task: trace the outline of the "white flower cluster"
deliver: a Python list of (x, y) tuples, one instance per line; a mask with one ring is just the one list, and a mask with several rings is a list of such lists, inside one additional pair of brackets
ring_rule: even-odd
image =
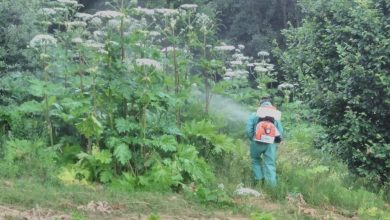
[(153, 9), (144, 8), (138, 7), (139, 8), (135, 8), (134, 11), (139, 14), (147, 15), (152, 16), (155, 14), (155, 10)]
[(259, 63), (254, 63), (255, 66), (254, 70), (259, 73), (270, 72), (274, 70), (274, 65), (272, 64), (270, 64), (263, 62)]
[(68, 9), (61, 7), (53, 7), (55, 8), (51, 8), (57, 12), (55, 13), (67, 13), (68, 11)]
[(279, 85), (278, 88), (280, 90), (286, 89), (290, 89), (294, 88), (294, 85), (289, 83), (283, 83)]
[[(249, 74), (250, 73), (246, 70), (248, 66), (249, 68), (249, 62), (254, 58), (246, 56), (240, 51), (245, 48), (245, 46), (241, 44), (237, 45), (237, 47), (228, 45), (223, 44), (214, 48), (215, 50), (231, 52), (229, 51), (235, 51), (235, 52), (231, 57), (227, 57), (225, 61), (227, 68), (224, 77), (225, 80), (236, 79), (242, 79), (246, 78)], [(252, 67), (255, 65), (251, 63)]]
[(179, 13), (178, 10), (174, 9), (161, 8), (159, 9), (155, 9), (154, 11), (158, 14), (160, 14), (164, 16), (173, 16), (178, 14)]
[(78, 13), (80, 12), (77, 13), (74, 15), (75, 17), (80, 19), (84, 21), (87, 21), (93, 18), (93, 15), (86, 13)]
[(136, 64), (139, 66), (147, 66), (152, 67), (159, 70), (159, 69), (163, 69), (162, 68), (161, 64), (157, 61), (152, 59), (142, 58), (144, 59), (136, 59)]
[(35, 36), (34, 37), (30, 42), (30, 46), (35, 48), (45, 46), (52, 45), (56, 45), (57, 41), (53, 36), (46, 34), (39, 34)]
[(215, 50), (220, 51), (231, 51), (235, 50), (235, 46), (227, 45), (220, 45), (222, 46), (218, 46), (214, 47)]
[(152, 37), (157, 37), (161, 35), (161, 33), (157, 31), (151, 31), (147, 34)]
[(71, 0), (58, 0), (56, 1), (63, 4), (76, 5), (79, 3), (77, 1)]
[(97, 27), (101, 26), (103, 22), (102, 21), (101, 19), (97, 17), (93, 17), (90, 21), (90, 24)]
[(103, 40), (105, 36), (104, 32), (100, 31), (94, 31), (93, 34), (92, 34), (95, 41), (101, 41)]
[(184, 4), (179, 7), (185, 10), (196, 10), (198, 6), (199, 5), (193, 4)]
[(78, 44), (83, 42), (83, 39), (79, 37), (78, 37), (71, 39), (71, 42), (74, 43)]
[(43, 8), (41, 9), (42, 13), (42, 14), (47, 15), (55, 15), (57, 13), (56, 10), (55, 10), (51, 8)]
[(266, 51), (260, 51), (260, 53), (259, 51), (257, 55), (260, 56), (264, 57), (265, 56), (269, 56), (270, 54)]
[(111, 19), (107, 22), (107, 26), (112, 29), (115, 30), (119, 30), (121, 25), (121, 21), (117, 19)]
[(56, 1), (62, 4), (73, 6), (79, 6), (79, 3), (77, 1), (73, 0), (58, 0)]
[(244, 189), (243, 184), (239, 184), (237, 187), (237, 188), (234, 192), (235, 195), (242, 196), (249, 196), (260, 197), (261, 195), (261, 193), (253, 189), (249, 188), (245, 188)]
[(224, 75), (224, 79), (227, 80), (241, 78), (245, 78), (249, 73), (248, 71), (244, 70), (233, 70), (229, 68), (230, 69), (227, 69)]
[(238, 66), (243, 65), (243, 62), (240, 60), (232, 60), (234, 61), (230, 61), (230, 64), (233, 66)]
[(238, 47), (239, 50), (241, 50), (245, 49), (245, 46), (243, 44), (239, 44)]
[(246, 61), (250, 59), (250, 57), (246, 56), (241, 53), (236, 53), (232, 55), (232, 58), (236, 60), (242, 61)]
[(105, 45), (101, 43), (91, 40), (87, 40), (84, 44), (85, 48), (86, 47), (97, 49), (101, 49), (104, 48)]
[(71, 22), (66, 22), (66, 24), (68, 27), (75, 28), (79, 28), (77, 27), (83, 28), (87, 26), (87, 23), (83, 21), (73, 21)]
[(94, 14), (95, 17), (106, 18), (110, 19), (119, 17), (123, 17), (124, 15), (123, 13), (115, 11), (109, 10), (105, 10), (107, 11), (99, 11)]
[(263, 66), (257, 66), (253, 69), (257, 72), (260, 73), (268, 72), (269, 70)]

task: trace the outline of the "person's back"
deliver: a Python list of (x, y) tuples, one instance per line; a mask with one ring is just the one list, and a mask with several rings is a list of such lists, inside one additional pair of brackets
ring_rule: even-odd
[[(246, 129), (246, 135), (250, 142), (250, 154), (252, 161), (252, 167), (255, 183), (264, 179), (269, 184), (273, 186), (276, 185), (276, 144), (269, 142), (267, 143), (256, 140), (255, 135), (256, 131), (256, 127), (262, 119), (258, 115), (258, 113), (252, 113), (248, 119)], [(283, 130), (282, 124), (279, 117), (279, 120), (274, 119), (272, 123), (273, 123), (276, 128), (278, 133), (280, 134), (280, 138), (282, 138)], [(269, 99), (262, 98), (261, 102), (260, 107), (271, 107), (272, 105)]]

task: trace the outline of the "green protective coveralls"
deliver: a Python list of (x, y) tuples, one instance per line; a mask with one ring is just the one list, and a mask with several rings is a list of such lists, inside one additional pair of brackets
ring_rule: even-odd
[[(254, 176), (254, 180), (257, 182), (261, 180), (265, 179), (266, 183), (272, 186), (275, 186), (277, 182), (276, 179), (276, 143), (271, 144), (263, 143), (256, 141), (253, 139), (255, 131), (256, 126), (259, 118), (256, 113), (252, 113), (248, 119), (246, 127), (246, 134), (250, 142), (250, 155), (252, 162), (252, 168)], [(282, 124), (279, 120), (275, 120), (274, 124), (282, 136), (283, 132)], [(260, 105), (263, 106), (267, 106), (272, 104), (269, 102), (265, 102)]]

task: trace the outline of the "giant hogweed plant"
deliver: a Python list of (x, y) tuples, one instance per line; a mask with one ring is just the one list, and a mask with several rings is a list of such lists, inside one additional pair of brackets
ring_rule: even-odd
[[(198, 126), (205, 125), (210, 122), (198, 124), (194, 121), (190, 127), (185, 121), (185, 129), (180, 129), (179, 106), (187, 102), (190, 81), (189, 68), (187, 64), (195, 62), (187, 61), (195, 57), (192, 52), (181, 47), (187, 43), (181, 41), (179, 35), (174, 34), (172, 30), (180, 30), (184, 22), (179, 22), (164, 34), (157, 36), (153, 29), (159, 22), (136, 16), (128, 16), (131, 10), (120, 4), (120, 11), (105, 11), (97, 12), (93, 15), (77, 13), (75, 9), (81, 5), (74, 5), (74, 1), (45, 2), (45, 12), (51, 14), (43, 19), (46, 26), (51, 22), (63, 22), (66, 28), (64, 32), (58, 31), (46, 37), (56, 42), (56, 47), (45, 51), (40, 57), (44, 58), (42, 68), (35, 79), (31, 80), (29, 87), (34, 100), (22, 103), (18, 108), (21, 114), (29, 114), (38, 119), (40, 114), (44, 116), (46, 124), (54, 123), (46, 128), (50, 145), (55, 145), (59, 152), (70, 152), (79, 162), (64, 166), (58, 177), (69, 183), (92, 181), (110, 182), (146, 188), (167, 188), (194, 181), (205, 185), (213, 180), (212, 170), (205, 159), (211, 157), (206, 147), (213, 149), (212, 154), (219, 155), (229, 150), (232, 145), (231, 141), (218, 133), (216, 128), (212, 126), (197, 136)], [(176, 44), (177, 51), (160, 50), (167, 45)], [(159, 15), (168, 19), (170, 10), (162, 10)], [(81, 146), (83, 150), (79, 152), (74, 146)], [(60, 11), (64, 14), (54, 14), (52, 10)]]

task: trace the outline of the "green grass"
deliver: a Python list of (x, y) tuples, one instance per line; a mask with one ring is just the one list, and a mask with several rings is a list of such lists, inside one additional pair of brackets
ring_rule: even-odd
[(187, 210), (191, 210), (192, 214), (197, 213), (206, 213), (214, 209), (209, 210), (201, 205), (185, 199), (183, 195), (167, 192), (168, 193), (150, 192), (130, 192), (119, 189), (108, 188), (101, 185), (91, 186), (90, 187), (73, 185), (43, 184), (35, 179), (0, 179), (1, 188), (0, 203), (12, 206), (24, 207), (26, 210), (38, 206), (48, 208), (55, 210), (61, 210), (68, 214), (77, 211), (77, 206), (88, 204), (91, 201), (105, 201), (112, 205), (119, 205), (125, 207), (124, 212), (131, 213), (145, 213), (160, 212), (180, 215)]

